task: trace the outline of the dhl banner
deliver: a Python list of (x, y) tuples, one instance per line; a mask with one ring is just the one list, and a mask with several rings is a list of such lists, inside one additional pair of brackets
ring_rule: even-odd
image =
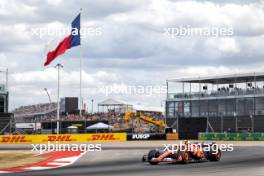
[(87, 142), (115, 142), (126, 141), (127, 137), (126, 133), (95, 133), (93, 134), (68, 134), (52, 135), (54, 134), (48, 135), (0, 135), (0, 144), (38, 144), (50, 142), (72, 143)]

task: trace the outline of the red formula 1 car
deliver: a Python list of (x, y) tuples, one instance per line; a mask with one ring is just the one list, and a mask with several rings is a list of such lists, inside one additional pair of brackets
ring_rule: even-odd
[(148, 162), (152, 165), (155, 165), (161, 162), (176, 163), (182, 163), (186, 164), (190, 162), (209, 161), (220, 161), (221, 157), (221, 151), (217, 148), (214, 146), (218, 146), (214, 143), (207, 144), (203, 143), (194, 143), (192, 144), (188, 143), (184, 143), (183, 145), (175, 147), (175, 146), (166, 147), (166, 149), (158, 149), (150, 150), (148, 154), (143, 156), (142, 161), (144, 162)]

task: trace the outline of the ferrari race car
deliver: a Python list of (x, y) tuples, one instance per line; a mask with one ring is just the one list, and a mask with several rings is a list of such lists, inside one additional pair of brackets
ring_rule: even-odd
[(176, 147), (174, 146), (166, 147), (166, 149), (159, 149), (159, 148), (152, 150), (149, 151), (147, 155), (143, 155), (142, 161), (144, 162), (148, 162), (152, 165), (155, 165), (161, 162), (176, 163), (181, 163), (186, 164), (190, 162), (212, 161), (220, 161), (221, 157), (221, 150), (215, 148), (216, 144), (214, 143), (192, 143), (194, 144), (187, 143), (183, 143), (185, 144)]

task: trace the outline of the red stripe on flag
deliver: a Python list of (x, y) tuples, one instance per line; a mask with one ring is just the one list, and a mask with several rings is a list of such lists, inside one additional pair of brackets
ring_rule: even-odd
[(69, 35), (63, 39), (56, 48), (55, 50), (48, 52), (45, 64), (43, 65), (45, 66), (49, 65), (54, 59), (60, 55), (61, 55), (68, 49), (72, 47), (70, 45), (71, 35)]

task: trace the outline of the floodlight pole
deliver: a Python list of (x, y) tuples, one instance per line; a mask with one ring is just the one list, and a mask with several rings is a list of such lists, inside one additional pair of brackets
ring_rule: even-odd
[(81, 51), (81, 44), (80, 47), (80, 91), (79, 89), (80, 98), (79, 103), (80, 101), (80, 112), (79, 113), (81, 118), (82, 116), (82, 110), (83, 106), (81, 105), (83, 105), (82, 98), (82, 58), (81, 54), (82, 56)]
[(238, 131), (238, 119), (236, 113), (234, 114), (235, 118), (235, 129), (237, 133)]
[(254, 132), (254, 116), (252, 115), (250, 115), (251, 123), (251, 132)]
[(221, 114), (221, 133), (225, 132), (224, 131), (224, 126), (223, 128), (224, 125), (223, 120), (223, 116)]
[(8, 72), (8, 68), (6, 68), (6, 89), (8, 92), (8, 76), (9, 76)]
[[(82, 47), (80, 43), (80, 49), (79, 47), (80, 54), (79, 52), (80, 56), (80, 73), (79, 77), (80, 75), (80, 81), (79, 79), (80, 83), (80, 88), (79, 92), (80, 100), (79, 99), (80, 105), (80, 109), (79, 114), (82, 119), (82, 110), (83, 106), (82, 93)], [(81, 27), (81, 16), (80, 18), (80, 29)], [(82, 7), (80, 10), (80, 15), (82, 12)], [(79, 34), (80, 36), (80, 41), (81, 39), (81, 33)]]
[(92, 105), (91, 112), (93, 115), (93, 111), (94, 107), (92, 106), (94, 106), (93, 102), (94, 104), (94, 99), (91, 100)]
[(52, 103), (51, 98), (47, 89), (48, 88), (44, 88), (44, 90), (46, 93), (48, 97), (50, 105)]
[(58, 72), (58, 80), (57, 95), (57, 134), (61, 133), (60, 132), (60, 69), (63, 68), (63, 65), (59, 63), (54, 67), (57, 68)]

